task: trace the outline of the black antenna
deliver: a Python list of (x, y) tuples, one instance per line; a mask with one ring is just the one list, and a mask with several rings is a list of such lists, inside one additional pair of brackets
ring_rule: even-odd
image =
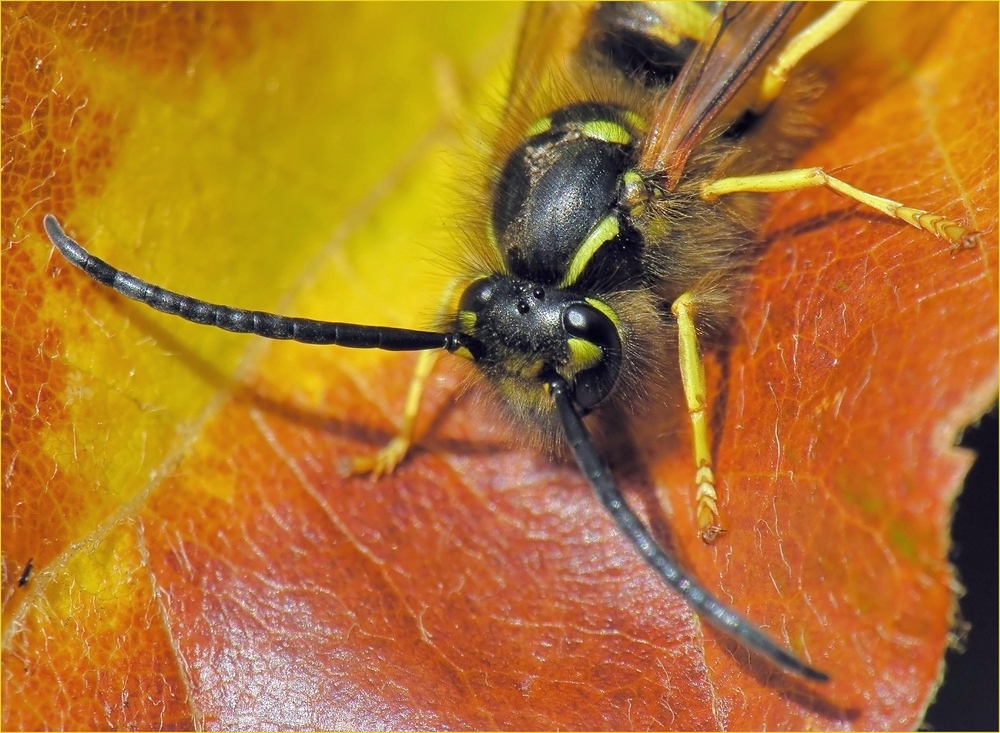
[(706, 591), (680, 568), (658, 545), (648, 530), (626, 502), (611, 474), (610, 469), (596, 448), (569, 395), (567, 383), (558, 377), (552, 377), (548, 383), (548, 388), (558, 410), (568, 444), (581, 471), (591, 484), (599, 499), (611, 514), (622, 533), (631, 541), (640, 554), (671, 587), (677, 590), (697, 613), (724, 632), (772, 660), (781, 667), (814, 681), (825, 682), (829, 680), (828, 675), (809, 666), (784, 649), (749, 621), (730, 609)]
[[(115, 268), (91, 254), (66, 234), (54, 216), (49, 214), (44, 217), (44, 227), (51, 241), (68, 260), (98, 282), (129, 298), (161, 311), (196, 323), (273, 339), (292, 340), (308, 344), (334, 345), (352, 348), (376, 348), (395, 351), (411, 351), (443, 348), (451, 352), (466, 346), (461, 334), (433, 332), (319, 321), (240, 309), (210, 303), (161, 288)], [(559, 412), (567, 441), (579, 467), (624, 534), (665, 582), (678, 591), (696, 612), (718, 628), (787, 669), (811, 680), (825, 682), (828, 676), (804, 663), (777, 644), (749, 621), (733, 611), (708, 593), (669, 558), (624, 499), (606, 463), (597, 450), (570, 397), (568, 384), (561, 378), (553, 375), (546, 384)]]
[(53, 215), (47, 214), (43, 221), (47, 235), (67, 260), (98, 282), (133, 300), (140, 302), (160, 311), (198, 324), (215, 326), (232, 332), (252, 334), (272, 339), (289, 340), (318, 345), (334, 345), (352, 348), (374, 348), (393, 351), (412, 351), (436, 349), (456, 350), (463, 345), (460, 335), (455, 333), (443, 333), (322, 321), (284, 316), (264, 312), (239, 309), (211, 303), (166, 290), (118, 269), (91, 254), (67, 235)]

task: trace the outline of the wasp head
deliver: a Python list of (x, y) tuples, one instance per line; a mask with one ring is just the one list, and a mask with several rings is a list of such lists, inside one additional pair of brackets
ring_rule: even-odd
[(608, 305), (595, 298), (584, 297), (566, 290), (500, 274), (473, 281), (462, 294), (455, 326), (472, 360), (499, 388), (504, 397), (513, 402), (537, 401), (543, 396), (545, 379), (556, 373), (570, 385), (574, 402), (586, 414), (610, 394), (617, 380), (622, 360), (622, 344), (618, 317)]

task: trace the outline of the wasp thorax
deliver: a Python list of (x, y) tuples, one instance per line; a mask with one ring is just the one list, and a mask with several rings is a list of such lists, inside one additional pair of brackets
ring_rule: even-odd
[(641, 260), (643, 241), (628, 215), (635, 202), (622, 199), (636, 188), (628, 183), (635, 178), (640, 123), (636, 116), (623, 108), (608, 104), (582, 103), (565, 107), (537, 121), (528, 129), (525, 139), (509, 156), (492, 186), (493, 199), (491, 221), (492, 235), (512, 274), (537, 282), (582, 291), (637, 286), (643, 279)]
[(618, 318), (612, 309), (600, 300), (582, 297), (567, 290), (504, 275), (494, 275), (473, 282), (462, 294), (457, 317), (457, 327), (474, 362), (490, 376), (501, 382), (518, 382), (518, 392), (537, 390), (548, 377), (558, 373), (570, 386), (577, 404), (584, 411), (590, 410), (610, 394), (620, 372), (622, 347)]

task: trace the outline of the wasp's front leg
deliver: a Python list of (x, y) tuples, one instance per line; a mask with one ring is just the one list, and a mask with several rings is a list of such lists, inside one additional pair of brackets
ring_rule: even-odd
[(402, 422), (396, 435), (384, 446), (374, 454), (357, 456), (351, 459), (348, 468), (350, 474), (369, 473), (375, 477), (392, 472), (406, 455), (413, 441), (416, 420), (419, 414), (422, 395), (429, 377), (436, 363), (440, 352), (436, 351), (425, 351), (420, 353), (408, 391)]
[[(405, 457), (413, 442), (416, 420), (419, 415), (422, 396), (429, 378), (437, 362), (441, 351), (422, 351), (419, 356), (408, 390), (401, 424), (395, 436), (385, 445), (373, 454), (356, 456), (350, 460), (346, 468), (347, 473), (352, 474), (368, 473), (376, 477), (392, 472)], [(459, 284), (459, 280), (453, 280), (445, 289), (439, 302), (437, 310), (439, 315), (446, 312), (452, 303)]]

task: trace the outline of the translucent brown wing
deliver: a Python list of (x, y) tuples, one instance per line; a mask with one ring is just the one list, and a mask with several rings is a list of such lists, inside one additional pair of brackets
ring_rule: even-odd
[(662, 185), (669, 190), (676, 186), (692, 150), (711, 128), (712, 123), (780, 40), (801, 8), (800, 3), (727, 3), (717, 19), (713, 41), (701, 44), (688, 60), (673, 85), (656, 108), (640, 155), (639, 168), (662, 181)]
[[(534, 108), (547, 86), (553, 82), (553, 74), (559, 74), (570, 57), (574, 54), (585, 32), (589, 14), (594, 3), (528, 3), (515, 56), (510, 88), (503, 116), (502, 129), (508, 130), (533, 121)], [(515, 130), (513, 134), (520, 136), (524, 130)]]
[[(745, 28), (759, 22), (756, 16), (767, 15), (758, 11), (743, 12), (734, 8), (742, 3), (722, 4), (723, 9), (735, 6), (732, 10), (716, 11), (703, 4), (690, 2), (649, 3), (644, 10), (614, 12), (597, 2), (575, 3), (529, 3), (526, 9), (514, 62), (511, 81), (501, 125), (502, 134), (496, 153), (503, 157), (510, 145), (519, 142), (526, 128), (561, 104), (577, 101), (593, 84), (593, 75), (605, 73), (591, 66), (595, 60), (594, 52), (595, 31), (614, 34), (627, 28), (672, 46), (685, 38), (700, 42), (707, 38), (716, 38), (717, 29), (710, 26), (713, 12), (725, 12), (737, 25), (736, 32), (719, 37), (721, 47), (736, 46)], [(627, 20), (624, 27), (610, 28), (606, 25), (609, 14), (619, 19), (631, 16), (640, 18), (633, 27)], [(695, 53), (701, 62), (692, 66), (697, 69), (708, 59), (702, 42)], [(650, 89), (649, 94), (663, 93)], [(752, 17), (742, 20), (744, 14)]]

